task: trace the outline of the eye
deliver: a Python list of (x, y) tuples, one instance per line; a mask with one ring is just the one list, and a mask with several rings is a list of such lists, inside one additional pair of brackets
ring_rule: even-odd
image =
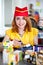
[(21, 18), (17, 17), (17, 21), (18, 20)]
[(24, 16), (22, 19), (25, 20)]

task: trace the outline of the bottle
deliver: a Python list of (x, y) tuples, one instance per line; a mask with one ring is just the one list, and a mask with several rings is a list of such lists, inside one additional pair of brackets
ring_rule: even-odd
[(8, 63), (8, 52), (7, 54), (6, 49), (4, 49), (3, 52), (3, 63), (4, 65)]
[(36, 56), (34, 54), (32, 57), (32, 63), (36, 65)]
[(4, 42), (3, 43), (3, 48), (4, 46), (3, 55), (3, 64), (5, 64), (3, 65), (8, 64), (8, 54), (10, 53), (7, 53), (8, 46), (8, 42), (10, 41), (6, 41)]
[(13, 63), (12, 61), (10, 65), (13, 65)]

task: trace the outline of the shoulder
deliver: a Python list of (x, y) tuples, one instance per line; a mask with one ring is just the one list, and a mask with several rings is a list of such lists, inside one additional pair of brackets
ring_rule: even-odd
[(32, 26), (32, 31), (36, 36), (38, 34), (39, 30), (37, 28), (33, 28)]
[(12, 29), (7, 29), (5, 32), (6, 34), (11, 33)]
[(30, 29), (37, 31), (38, 31), (38, 29), (33, 27)]
[(6, 32), (8, 32), (12, 30), (13, 29), (7, 29)]

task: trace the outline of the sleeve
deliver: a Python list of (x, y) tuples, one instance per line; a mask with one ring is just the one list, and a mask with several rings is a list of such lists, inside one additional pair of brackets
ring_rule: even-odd
[(39, 31), (37, 28), (34, 28), (34, 35), (37, 36)]
[(10, 36), (11, 32), (10, 33), (10, 29), (9, 29), (5, 31), (5, 35), (6, 35)]

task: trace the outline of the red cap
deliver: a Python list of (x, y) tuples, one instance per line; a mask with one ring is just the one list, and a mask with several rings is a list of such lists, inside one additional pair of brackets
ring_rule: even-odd
[(22, 8), (16, 7), (15, 9), (14, 16), (28, 16), (28, 11), (27, 7)]

